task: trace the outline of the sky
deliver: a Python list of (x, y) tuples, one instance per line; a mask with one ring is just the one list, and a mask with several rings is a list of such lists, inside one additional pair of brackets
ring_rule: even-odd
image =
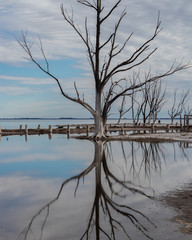
[[(74, 82), (76, 82), (77, 87), (81, 96), (85, 95), (85, 100), (94, 106), (94, 83), (93, 78), (87, 58), (85, 46), (69, 25), (65, 22), (61, 13), (60, 6), (63, 2), (64, 7), (69, 12), (73, 11), (75, 23), (84, 31), (83, 26), (86, 16), (88, 19), (90, 33), (94, 42), (95, 13), (92, 10), (80, 4), (75, 0), (35, 0), (31, 1), (27, 0), (0, 0), (0, 109), (0, 118), (25, 117), (92, 117), (89, 113), (80, 106), (64, 98), (59, 91), (55, 81), (40, 71), (33, 63), (28, 60), (25, 52), (17, 42), (22, 32), (27, 33), (28, 39), (33, 43), (32, 50), (34, 58), (43, 64), (43, 57), (40, 52), (38, 38), (40, 37), (43, 44), (45, 54), (49, 62), (50, 72), (58, 78), (59, 78), (64, 89), (71, 96), (75, 96)], [(118, 39), (119, 44), (122, 44), (124, 39), (133, 32), (133, 35), (127, 46), (126, 51), (122, 57), (134, 50), (153, 35), (159, 11), (162, 30), (151, 45), (151, 49), (157, 47), (157, 50), (145, 65), (139, 67), (144, 71), (151, 69), (154, 74), (158, 74), (167, 70), (175, 60), (177, 64), (182, 61), (185, 63), (191, 60), (192, 47), (191, 43), (192, 37), (191, 25), (192, 15), (192, 0), (163, 0), (159, 1), (153, 0), (123, 0), (101, 31), (103, 39), (112, 32), (121, 13), (125, 8), (127, 13), (123, 20), (119, 30)], [(181, 92), (191, 89), (192, 85), (191, 80), (191, 68), (166, 78), (165, 83), (167, 90), (168, 100), (162, 114), (166, 116), (172, 100), (171, 96), (175, 89)], [(117, 1), (113, 0), (103, 0), (103, 6), (105, 6), (105, 12)], [(119, 116), (116, 114), (118, 106), (114, 106), (111, 115), (113, 117)], [(127, 72), (125, 77), (130, 77)]]

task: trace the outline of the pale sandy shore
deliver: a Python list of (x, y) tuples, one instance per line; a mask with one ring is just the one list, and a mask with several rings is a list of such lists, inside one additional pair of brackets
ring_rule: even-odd
[(166, 142), (174, 141), (181, 142), (185, 142), (192, 143), (192, 132), (175, 132), (171, 133), (152, 133), (138, 134), (122, 135), (114, 136), (110, 137), (110, 140), (123, 140), (140, 141), (150, 141), (157, 142), (155, 141)]

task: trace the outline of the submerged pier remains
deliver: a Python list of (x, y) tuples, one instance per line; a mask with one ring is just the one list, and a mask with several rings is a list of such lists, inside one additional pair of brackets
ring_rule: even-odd
[[(53, 134), (67, 134), (67, 135), (69, 139), (71, 135), (80, 135), (87, 136), (87, 137), (92, 133), (94, 132), (94, 124), (82, 124), (60, 125), (49, 125), (48, 128), (41, 128), (40, 124), (35, 128), (28, 128), (28, 125), (22, 126), (22, 125), (17, 129), (2, 129), (0, 125), (0, 136), (23, 135), (36, 135), (49, 134), (50, 136)], [(189, 131), (191, 131), (192, 127), (188, 124), (189, 125), (183, 126), (179, 124), (166, 124), (160, 123), (150, 124), (146, 124), (138, 123), (140, 124), (127, 123), (115, 124), (117, 123), (113, 123), (109, 124), (106, 124), (105, 128), (106, 134), (111, 135), (120, 135), (148, 133), (172, 132)]]

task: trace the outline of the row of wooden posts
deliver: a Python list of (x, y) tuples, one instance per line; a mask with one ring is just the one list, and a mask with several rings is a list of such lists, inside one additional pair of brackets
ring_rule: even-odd
[[(27, 124), (23, 127), (21, 124), (19, 129), (1, 129), (1, 125), (0, 128), (0, 135), (4, 136), (13, 135), (24, 135), (45, 134), (57, 134), (55, 133), (62, 134), (67, 134), (68, 138), (72, 134), (86, 134), (88, 137), (90, 133), (94, 131), (94, 124), (83, 124), (61, 125), (56, 125), (54, 128), (51, 124), (47, 129), (41, 128), (40, 124), (36, 129), (28, 129), (28, 125)], [(189, 126), (186, 128), (181, 126), (177, 124), (172, 125), (170, 124), (144, 124), (146, 125), (140, 124), (135, 125), (131, 124), (125, 123), (123, 124), (107, 124), (105, 127), (106, 134), (107, 133), (119, 132), (119, 135), (126, 135), (128, 131), (129, 132), (139, 133), (148, 132), (152, 132), (152, 133), (160, 131), (167, 131), (165, 132), (173, 131), (190, 130)]]
[[(128, 130), (125, 129), (130, 128), (130, 126), (126, 126), (125, 124), (108, 124), (107, 126), (106, 124), (105, 131), (108, 132), (113, 132), (113, 128), (117, 127), (120, 130), (115, 129), (114, 132), (117, 131), (121, 132), (128, 131), (143, 131), (150, 130), (151, 128), (151, 132), (153, 132), (157, 131), (156, 126), (158, 126), (154, 124), (142, 126), (143, 125), (136, 125), (132, 127)], [(86, 124), (88, 125), (82, 124), (84, 125), (78, 124), (76, 125), (62, 125), (62, 129), (66, 129), (63, 127), (67, 126), (67, 133), (71, 133), (71, 129), (74, 129), (74, 126), (79, 127), (79, 129), (82, 125), (83, 127), (86, 126), (86, 132), (90, 133), (90, 127), (95, 125), (90, 124), (92, 125)], [(178, 128), (178, 124), (174, 125), (166, 124), (166, 128), (165, 126), (162, 126), (163, 130), (164, 130), (167, 132), (169, 132), (171, 128), (173, 129), (175, 128), (173, 127)], [(25, 133), (28, 134), (28, 125), (25, 125), (25, 128), (23, 129), (21, 124), (19, 130), (24, 130)], [(47, 130), (48, 133), (53, 133), (53, 126), (51, 125), (50, 124)], [(0, 126), (0, 134), (2, 134), (3, 130), (2, 132), (1, 124)], [(37, 130), (41, 130), (40, 124), (39, 126), (38, 124)], [(189, 130), (189, 126), (188, 128), (185, 130)], [(9, 132), (8, 128), (6, 131)], [(139, 130), (140, 126), (142, 128)], [(45, 130), (44, 128), (43, 130)]]

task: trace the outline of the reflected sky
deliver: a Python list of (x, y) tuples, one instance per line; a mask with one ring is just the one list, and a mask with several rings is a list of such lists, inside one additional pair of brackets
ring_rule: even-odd
[[(150, 230), (145, 233), (154, 239), (180, 239), (184, 236), (177, 231), (178, 225), (168, 222), (168, 218), (173, 214), (170, 210), (161, 208), (151, 199), (144, 195), (154, 196), (159, 195), (191, 181), (192, 165), (192, 148), (186, 148), (178, 143), (161, 143), (156, 144), (131, 142), (108, 142), (103, 145), (103, 151), (105, 158), (97, 167), (94, 161), (98, 158), (95, 144), (89, 141), (68, 139), (61, 135), (54, 135), (51, 141), (47, 135), (41, 136), (29, 136), (27, 143), (23, 137), (16, 136), (1, 138), (0, 149), (0, 239), (13, 240), (22, 232), (36, 214), (48, 203), (55, 199), (63, 182), (68, 181), (63, 188), (57, 200), (49, 208), (49, 213), (41, 240), (80, 239), (87, 228), (96, 195), (104, 204), (106, 199), (102, 192), (96, 192), (96, 186), (102, 187), (107, 195), (112, 197), (113, 201), (137, 211), (132, 213), (141, 224)], [(114, 217), (124, 225), (132, 239), (150, 239), (143, 232), (138, 230), (130, 220), (120, 214), (115, 214)], [(35, 219), (33, 223), (33, 234), (25, 239), (40, 239), (42, 222), (46, 219), (47, 207)], [(104, 215), (99, 219), (106, 232), (112, 231), (110, 225), (105, 223), (108, 217)], [(122, 230), (118, 231), (116, 239), (129, 239)], [(85, 169), (89, 169), (86, 174), (80, 175)], [(125, 188), (121, 183), (128, 184), (129, 188)], [(101, 234), (103, 239), (108, 239), (105, 234)], [(69, 180), (72, 176), (82, 176)], [(150, 218), (157, 228), (147, 219)], [(90, 239), (96, 239), (93, 233)], [(103, 207), (100, 205), (101, 216)], [(188, 235), (184, 239), (191, 239)], [(130, 191), (131, 188), (138, 190)]]
[(58, 178), (59, 177), (65, 178), (71, 176), (73, 172), (79, 171), (84, 168), (87, 161), (89, 161), (91, 154), (91, 144), (87, 143), (87, 152), (80, 151), (84, 145), (83, 142), (78, 142), (74, 140), (73, 141), (67, 140), (62, 136), (57, 136), (57, 139), (49, 140), (45, 134), (41, 136), (30, 136), (29, 140), (26, 142), (23, 136), (22, 137), (16, 136), (9, 137), (8, 142), (3, 137), (0, 146), (0, 175), (11, 175), (18, 174), (25, 175), (33, 177), (44, 177), (49, 178), (54, 177)]

